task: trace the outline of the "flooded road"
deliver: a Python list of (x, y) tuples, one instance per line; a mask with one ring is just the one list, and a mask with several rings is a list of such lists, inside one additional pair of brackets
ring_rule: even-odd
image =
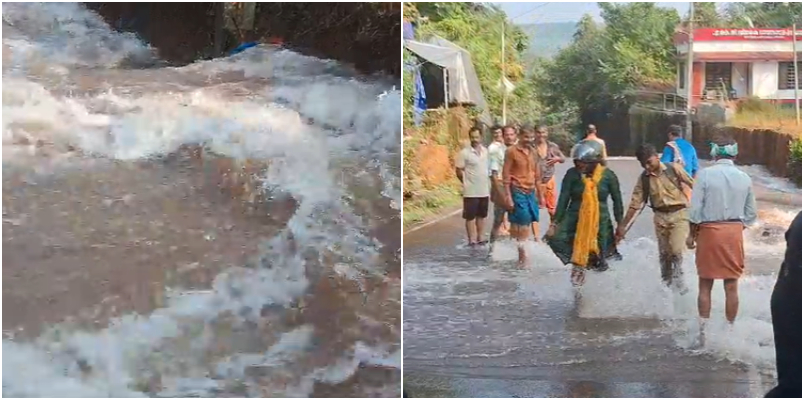
[(270, 46), (258, 46), (237, 55), (176, 68), (132, 69), (160, 64), (149, 47), (130, 34), (112, 32), (99, 17), (75, 3), (5, 3), (3, 7), (3, 395), (25, 397), (178, 397), (195, 396), (302, 397), (306, 396), (397, 397), (400, 390), (400, 149), (401, 97), (392, 77), (357, 75), (350, 67)]
[[(705, 349), (692, 349), (691, 340), (697, 315), (695, 291), (678, 298), (661, 284), (650, 209), (642, 213), (620, 248), (625, 260), (614, 262), (606, 273), (591, 273), (577, 298), (570, 284), (568, 271), (544, 244), (530, 245), (531, 263), (526, 270), (516, 269), (516, 246), (511, 242), (500, 243), (489, 261), (484, 250), (465, 250), (464, 224), (458, 214), (404, 236), (404, 338), (405, 390), (413, 397), (439, 396), (478, 397), (760, 397), (775, 384), (773, 344), (769, 300), (776, 272), (784, 255), (783, 232), (798, 210), (798, 204), (759, 203), (761, 224), (746, 231), (747, 274), (740, 282), (740, 313), (732, 332), (727, 330), (723, 313), (723, 292), (717, 284), (713, 295), (712, 321)], [(640, 172), (636, 160), (612, 160), (609, 165), (618, 175), (627, 200)], [(779, 180), (762, 178), (776, 185), (757, 187), (759, 199), (777, 199), (787, 195), (800, 198), (801, 192)], [(685, 259), (686, 282), (691, 288), (697, 287), (692, 253)], [(567, 169), (566, 163), (557, 173), (560, 178)]]

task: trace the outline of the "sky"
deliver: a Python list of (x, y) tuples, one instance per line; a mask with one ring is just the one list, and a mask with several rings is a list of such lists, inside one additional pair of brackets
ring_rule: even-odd
[[(514, 23), (520, 24), (531, 23), (556, 22), (565, 22), (569, 21), (576, 22), (586, 13), (592, 14), (599, 21), (599, 9), (596, 2), (571, 3), (569, 2), (513, 3), (507, 3), (495, 2), (495, 4), (501, 7), (509, 17), (514, 19)], [(678, 9), (681, 16), (687, 13), (689, 6), (689, 2), (658, 2), (657, 5), (664, 7), (672, 7)]]

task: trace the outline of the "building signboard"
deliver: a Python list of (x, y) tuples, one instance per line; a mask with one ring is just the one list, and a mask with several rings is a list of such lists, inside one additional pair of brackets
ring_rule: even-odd
[[(741, 28), (737, 29), (715, 28), (707, 28), (705, 29), (695, 29), (695, 41), (723, 41), (746, 40), (772, 41), (785, 40), (792, 41), (793, 29), (775, 28)], [(802, 31), (797, 29), (796, 34), (797, 40), (801, 40)]]

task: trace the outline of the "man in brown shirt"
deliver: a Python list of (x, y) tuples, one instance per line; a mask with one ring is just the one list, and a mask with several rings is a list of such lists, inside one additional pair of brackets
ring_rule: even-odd
[(512, 236), (517, 239), (519, 249), (519, 265), (524, 267), (526, 260), (524, 244), (527, 240), (533, 224), (539, 222), (539, 202), (542, 198), (537, 182), (541, 179), (537, 164), (534, 156), (535, 131), (530, 127), (523, 127), (520, 133), (519, 143), (508, 148), (506, 152), (503, 168), (503, 184), (507, 192), (507, 203)]
[(628, 211), (622, 223), (618, 225), (616, 235), (618, 241), (625, 237), (625, 229), (647, 203), (654, 210), (654, 223), (658, 244), (662, 279), (668, 287), (672, 285), (683, 294), (687, 290), (683, 285), (681, 265), (684, 250), (686, 246), (686, 238), (689, 232), (688, 201), (683, 187), (692, 188), (693, 180), (680, 165), (673, 163), (662, 163), (655, 148), (649, 144), (643, 144), (636, 152), (637, 158), (645, 170), (634, 189)]

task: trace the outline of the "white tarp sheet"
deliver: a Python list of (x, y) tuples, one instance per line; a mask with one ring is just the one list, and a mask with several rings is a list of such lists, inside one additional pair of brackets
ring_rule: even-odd
[(448, 77), (448, 93), (450, 102), (466, 103), (472, 104), (480, 110), (486, 111), (486, 102), (478, 79), (469, 52), (450, 42), (437, 36), (433, 36), (427, 43), (411, 40), (405, 40), (405, 47), (410, 51), (425, 60), (446, 69)]

